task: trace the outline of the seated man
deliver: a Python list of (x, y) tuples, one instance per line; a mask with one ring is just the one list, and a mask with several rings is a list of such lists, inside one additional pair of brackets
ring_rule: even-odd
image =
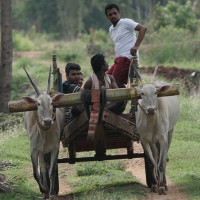
[(78, 77), (80, 77), (78, 85), (80, 87), (82, 87), (84, 79), (82, 72), (80, 72), (80, 76)]
[[(85, 90), (98, 89), (102, 87), (108, 88), (109, 89), (113, 88), (118, 88), (118, 87), (113, 76), (108, 74), (106, 74), (106, 72), (108, 69), (108, 65), (103, 55), (101, 54), (97, 54), (91, 58), (91, 63), (93, 71), (93, 73), (86, 82), (83, 87)], [(105, 108), (115, 113), (116, 114), (120, 114), (124, 111), (126, 106), (126, 102), (122, 101), (120, 102), (107, 102), (105, 106)]]
[[(78, 64), (74, 63), (67, 63), (66, 68), (65, 66), (66, 77), (66, 81), (62, 84), (63, 88), (63, 93), (67, 94), (69, 93), (73, 93), (81, 91), (81, 89), (78, 85), (80, 81), (81, 75), (82, 74), (80, 70), (81, 70), (81, 68)], [(72, 118), (73, 113), (72, 110), (74, 109), (76, 113), (76, 108), (74, 107), (68, 107), (66, 108), (65, 125), (66, 125), (72, 121), (73, 117)]]

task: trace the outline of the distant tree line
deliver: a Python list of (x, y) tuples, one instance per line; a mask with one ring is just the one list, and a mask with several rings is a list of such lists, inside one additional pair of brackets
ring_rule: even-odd
[[(184, 12), (190, 12), (187, 16), (191, 19), (191, 15), (196, 19), (200, 18), (200, 0), (176, 0), (172, 1), (164, 0), (116, 0), (112, 1), (104, 0), (98, 1), (100, 0), (13, 0), (13, 28), (19, 30), (30, 31), (34, 27), (36, 32), (51, 34), (56, 38), (75, 38), (83, 33), (88, 32), (92, 29), (102, 29), (107, 30), (111, 23), (106, 18), (104, 12), (104, 8), (106, 4), (114, 2), (119, 5), (121, 16), (131, 18), (140, 23), (145, 24), (154, 19), (156, 23), (154, 27), (158, 29), (161, 26), (171, 23), (173, 14), (169, 16), (169, 12), (163, 14), (163, 8), (170, 2), (174, 2), (174, 5), (180, 5), (182, 6), (189, 5), (190, 8)], [(176, 23), (181, 22), (183, 26), (184, 20), (182, 22), (176, 17)], [(182, 13), (180, 17), (184, 17), (186, 21), (185, 13)], [(159, 20), (159, 15), (163, 21)], [(173, 9), (172, 6), (167, 9)], [(177, 12), (173, 10), (174, 14)]]

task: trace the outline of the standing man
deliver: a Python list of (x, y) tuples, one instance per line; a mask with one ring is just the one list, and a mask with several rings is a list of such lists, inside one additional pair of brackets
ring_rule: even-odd
[[(110, 36), (114, 43), (116, 57), (114, 61), (114, 65), (111, 67), (107, 73), (113, 75), (115, 79), (118, 86), (121, 87), (121, 85), (126, 84), (127, 84), (130, 61), (132, 57), (136, 55), (138, 56), (138, 49), (145, 35), (147, 28), (131, 19), (125, 18), (124, 19), (120, 18), (120, 16), (119, 7), (115, 4), (108, 4), (105, 8), (105, 14), (112, 24), (113, 25), (109, 28), (109, 32)], [(136, 39), (136, 35), (135, 30), (139, 32), (138, 36)]]

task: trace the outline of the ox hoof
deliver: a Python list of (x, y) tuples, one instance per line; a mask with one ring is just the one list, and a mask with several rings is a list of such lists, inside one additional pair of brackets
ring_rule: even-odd
[(165, 191), (168, 191), (168, 186), (165, 186)]
[(49, 199), (49, 194), (44, 194), (43, 192), (43, 196), (42, 199)]
[(157, 186), (152, 186), (151, 188), (151, 192), (157, 193), (158, 191), (158, 190)]
[(57, 197), (54, 195), (50, 195), (49, 200), (57, 200)]
[(161, 194), (166, 195), (167, 194), (165, 188), (166, 187), (160, 187), (158, 193), (159, 195), (163, 195)]

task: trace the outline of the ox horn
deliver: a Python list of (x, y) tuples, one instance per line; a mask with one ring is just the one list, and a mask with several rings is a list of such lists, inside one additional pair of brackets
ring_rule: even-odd
[(133, 66), (135, 71), (142, 85), (146, 84), (145, 83), (145, 82), (142, 78), (139, 72), (135, 66), (134, 64)]
[(158, 61), (159, 59), (157, 57), (157, 64), (154, 71), (151, 81), (151, 83), (154, 83), (155, 81), (155, 77), (157, 73), (158, 67)]
[(38, 89), (34, 83), (33, 82), (31, 78), (25, 68), (24, 66), (23, 68), (25, 71), (31, 83), (34, 88), (36, 93), (37, 93), (38, 97), (40, 94), (40, 93)]
[(48, 80), (48, 82), (46, 92), (47, 94), (50, 90), (50, 86), (51, 78), (51, 64), (50, 66)]

